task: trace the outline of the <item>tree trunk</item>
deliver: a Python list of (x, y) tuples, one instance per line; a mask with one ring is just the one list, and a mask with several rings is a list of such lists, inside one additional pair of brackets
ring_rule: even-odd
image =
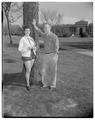
[(8, 31), (10, 39), (10, 45), (12, 45), (13, 44), (11, 34), (9, 21), (7, 13), (6, 15), (7, 23), (8, 27)]
[(23, 5), (23, 25), (28, 26), (30, 27), (31, 31), (31, 35), (35, 40), (35, 35), (34, 32), (36, 31), (34, 31), (32, 23), (33, 19), (37, 19), (36, 20), (38, 24), (38, 3), (36, 2), (25, 2)]
[[(33, 19), (37, 19), (36, 20), (38, 24), (38, 10), (39, 10), (38, 6), (38, 2), (24, 2), (23, 5), (23, 26), (29, 26), (31, 31), (31, 32), (30, 36), (33, 37), (37, 44), (37, 39), (36, 38), (37, 36), (35, 32), (34, 28), (32, 24)], [(31, 74), (32, 72), (32, 78), (31, 76), (32, 80), (32, 81), (36, 81), (37, 79), (37, 74), (36, 73), (37, 67), (36, 63), (33, 68)]]
[(3, 6), (2, 8), (2, 26), (3, 24)]

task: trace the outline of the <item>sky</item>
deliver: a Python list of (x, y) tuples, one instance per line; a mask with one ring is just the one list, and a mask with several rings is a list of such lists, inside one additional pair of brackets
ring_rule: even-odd
[[(63, 24), (73, 24), (78, 21), (81, 20), (87, 20), (89, 24), (90, 23), (91, 23), (93, 19), (93, 3), (91, 2), (39, 2), (39, 10), (42, 11), (52, 11), (50, 12), (55, 11), (58, 13), (64, 14), (63, 15), (61, 22)], [(22, 18), (18, 19), (14, 24), (19, 24), (21, 27), (23, 23)]]
[(40, 4), (40, 9), (41, 11), (45, 10), (43, 11), (49, 11), (47, 10), (52, 11), (57, 11), (58, 13), (62, 13), (64, 15), (63, 18), (63, 22), (64, 24), (73, 23), (78, 20), (87, 20), (88, 22), (92, 22), (93, 18), (93, 4), (90, 2), (42, 2), (38, 3)]

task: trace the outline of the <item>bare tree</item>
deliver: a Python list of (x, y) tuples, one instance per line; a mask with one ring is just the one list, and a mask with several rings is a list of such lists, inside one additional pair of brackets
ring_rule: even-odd
[(23, 25), (26, 25), (30, 26), (31, 30), (31, 35), (35, 40), (35, 33), (32, 23), (33, 19), (37, 19), (36, 20), (38, 24), (38, 9), (39, 11), (38, 4), (39, 6), (38, 2), (24, 2), (23, 7)]
[(9, 22), (12, 23), (16, 22), (19, 18), (23, 16), (23, 3), (16, 2), (12, 2), (14, 3), (11, 3), (11, 6), (9, 16)]
[[(25, 26), (29, 26), (31, 30), (31, 35), (34, 39), (35, 41), (36, 39), (36, 43), (37, 43), (37, 39), (34, 38), (36, 38), (36, 33), (32, 24), (33, 19), (37, 19), (36, 20), (38, 24), (38, 19), (40, 18), (38, 18), (39, 4), (38, 2), (24, 2), (23, 7), (23, 25)], [(36, 81), (38, 76), (37, 73), (37, 71), (38, 67), (37, 69), (38, 65), (37, 67), (38, 62), (36, 60), (36, 63), (35, 63), (31, 73), (32, 73), (31, 75), (32, 83), (34, 79), (35, 82)]]
[[(9, 35), (10, 39), (10, 43), (12, 46), (12, 40), (10, 28), (9, 17), (9, 13), (11, 5), (11, 2), (3, 2), (2, 5), (2, 13), (4, 10), (7, 22)], [(3, 23), (3, 20), (2, 21)]]
[(58, 11), (41, 11), (41, 19), (42, 21), (51, 23), (53, 25), (60, 24), (63, 16), (64, 15), (56, 12)]
[(59, 13), (57, 17), (56, 25), (57, 24), (61, 24), (62, 19), (64, 15)]
[(10, 27), (11, 23), (13, 23), (17, 21), (21, 16), (22, 18), (23, 12), (23, 3), (13, 2), (3, 2), (2, 5), (2, 24), (3, 22), (3, 10), (5, 13), (6, 19), (7, 21), (8, 29), (10, 40), (10, 44), (12, 45), (13, 44), (12, 40)]

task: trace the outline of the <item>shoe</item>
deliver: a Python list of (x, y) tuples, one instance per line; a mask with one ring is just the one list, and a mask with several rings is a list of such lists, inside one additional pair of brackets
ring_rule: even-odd
[(44, 85), (42, 86), (40, 87), (42, 88), (48, 88), (48, 86)]
[(43, 85), (43, 88), (47, 88), (49, 86)]
[(56, 88), (54, 87), (48, 86), (49, 91), (50, 90), (54, 90)]
[(30, 86), (26, 86), (26, 88), (29, 92), (30, 90)]
[(30, 86), (33, 86), (35, 84), (32, 82), (31, 81)]
[(39, 83), (39, 87), (40, 85), (42, 88), (43, 84), (42, 81), (39, 81), (38, 85)]

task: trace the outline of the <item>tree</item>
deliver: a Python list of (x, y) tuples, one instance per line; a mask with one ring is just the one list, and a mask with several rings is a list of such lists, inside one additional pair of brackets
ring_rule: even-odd
[(50, 23), (52, 26), (53, 30), (54, 33), (56, 33), (56, 27), (53, 27), (53, 26), (58, 25), (60, 25), (63, 17), (63, 14), (61, 14), (56, 11), (41, 11), (41, 16), (40, 14), (41, 20), (41, 21)]
[[(2, 5), (2, 14), (3, 14), (3, 10), (4, 10), (7, 22), (9, 35), (10, 39), (10, 43), (12, 46), (12, 40), (10, 28), (9, 17), (9, 13), (11, 5), (11, 2), (3, 2)], [(2, 15), (2, 16), (3, 16), (4, 15)], [(3, 20), (2, 21), (3, 23)]]
[[(35, 41), (36, 39), (36, 34), (32, 24), (33, 19), (36, 19), (37, 23), (38, 21), (38, 9), (39, 11), (38, 3), (36, 2), (24, 2), (23, 5), (23, 26), (29, 26), (31, 30), (31, 35), (34, 39)], [(38, 69), (36, 68), (37, 66), (35, 63), (34, 69), (33, 67), (31, 74), (32, 72), (32, 76), (33, 80), (38, 79), (36, 78), (37, 76), (36, 72), (37, 73), (36, 71)], [(37, 41), (36, 42), (37, 44)]]
[[(23, 12), (23, 8), (22, 10), (23, 6), (23, 3), (15, 2), (3, 2), (2, 4), (2, 22), (3, 24), (3, 19), (4, 15), (6, 16), (7, 24), (8, 28), (8, 32), (10, 39), (10, 44), (12, 45), (13, 44), (11, 34), (11, 29), (10, 31), (11, 27), (10, 28), (11, 23), (12, 23), (16, 22), (21, 16), (22, 18)], [(4, 14), (3, 15), (3, 12), (6, 13)]]
[(12, 23), (16, 22), (17, 20), (23, 16), (23, 3), (19, 2), (21, 3), (17, 2), (12, 2), (11, 5), (11, 7), (9, 15), (9, 22)]
[(26, 26), (30, 26), (31, 31), (31, 35), (35, 40), (35, 33), (32, 23), (33, 19), (37, 19), (36, 20), (38, 24), (38, 3), (36, 2), (25, 2), (23, 5), (23, 25)]
[(57, 13), (57, 11), (41, 11), (41, 20), (45, 22), (49, 22), (50, 24), (55, 25), (60, 24), (63, 17), (63, 14)]

